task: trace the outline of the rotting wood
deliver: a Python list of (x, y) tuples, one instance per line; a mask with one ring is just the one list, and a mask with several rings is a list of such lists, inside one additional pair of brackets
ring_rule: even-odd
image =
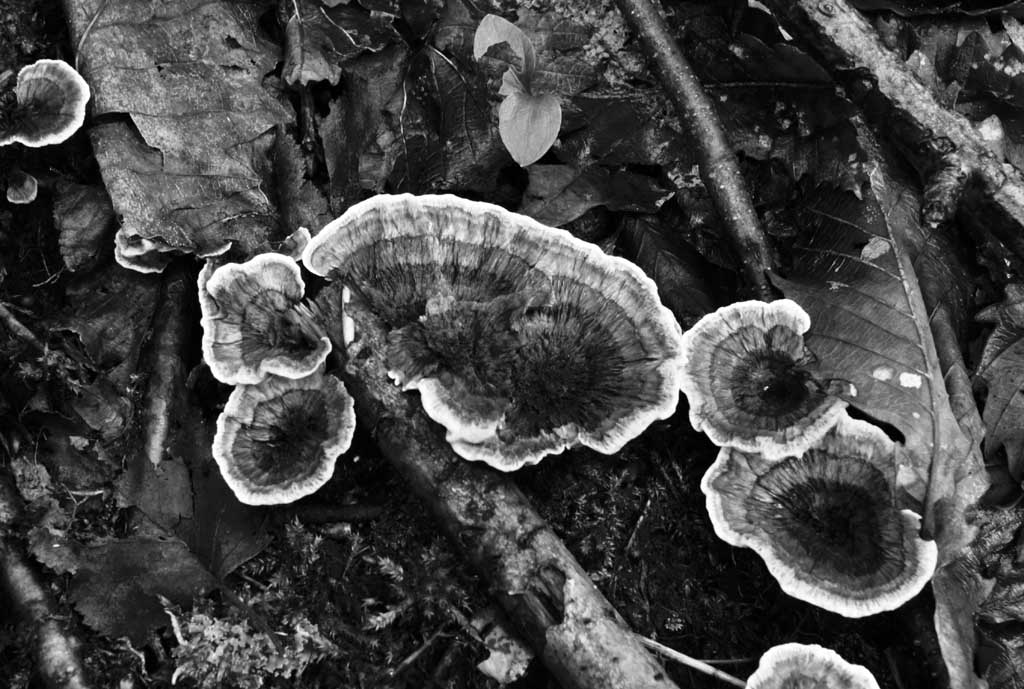
[(767, 276), (772, 267), (771, 252), (740, 170), (737, 157), (726, 135), (712, 103), (673, 37), (655, 0), (615, 0), (618, 7), (632, 29), (641, 39), (644, 52), (656, 67), (663, 86), (683, 118), (699, 154), (700, 175), (735, 251), (746, 280), (759, 298), (770, 300), (772, 292)]
[[(381, 450), (407, 481), (412, 491), (426, 502), (446, 534), (482, 574), (514, 624), (565, 689), (669, 689), (676, 687), (659, 663), (643, 647), (622, 618), (591, 581), (585, 571), (507, 475), (456, 456), (443, 438), (442, 430), (424, 415), (414, 396), (403, 392), (387, 377), (386, 349), (388, 336), (378, 319), (355, 301), (345, 308), (356, 323), (357, 340), (348, 347), (343, 379), (356, 402), (359, 421), (371, 428)], [(331, 333), (336, 348), (341, 349), (341, 333)]]
[(997, 157), (966, 118), (943, 107), (932, 93), (897, 55), (883, 45), (879, 36), (866, 19), (844, 0), (763, 0), (783, 26), (821, 59), (837, 81), (844, 86), (848, 97), (862, 107), (868, 120), (889, 141), (895, 145), (926, 181), (924, 219), (931, 227), (948, 220), (960, 205), (965, 192), (971, 192), (985, 211), (984, 226), (1018, 257), (1024, 257), (1024, 175)]
[(91, 686), (86, 678), (79, 654), (80, 643), (67, 627), (66, 617), (61, 615), (49, 590), (42, 582), (34, 566), (24, 552), (21, 544), (11, 533), (11, 527), (22, 511), (22, 500), (8, 473), (4, 470), (0, 475), (0, 594), (6, 598), (11, 610), (29, 631), (37, 671), (46, 689), (87, 689)]

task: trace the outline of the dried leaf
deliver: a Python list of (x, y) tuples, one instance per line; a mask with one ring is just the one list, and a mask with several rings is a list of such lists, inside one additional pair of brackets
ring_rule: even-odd
[(217, 587), (219, 582), (199, 563), (181, 540), (149, 536), (132, 536), (127, 538), (86, 546), (80, 549), (75, 573), (69, 585), (68, 594), (86, 624), (101, 633), (111, 637), (126, 636), (138, 648), (147, 642), (151, 630), (169, 624), (158, 596), (162, 596), (183, 607), (190, 607), (193, 599)]
[(529, 169), (529, 185), (523, 197), (524, 204), (519, 211), (547, 225), (560, 227), (582, 216), (587, 210), (599, 206), (605, 206), (612, 211), (655, 212), (673, 193), (663, 189), (651, 178), (627, 171), (610, 171), (605, 168), (594, 165), (581, 170), (569, 165), (532, 165)]
[(988, 431), (984, 451), (989, 461), (995, 461), (1000, 450), (1004, 451), (1007, 465), (1011, 475), (1018, 483), (1024, 480), (1024, 285), (1009, 285), (1006, 290), (1006, 298), (1004, 302), (979, 314), (979, 319), (997, 324), (986, 342), (976, 373), (976, 379), (982, 383), (987, 391), (982, 418)]
[(342, 64), (363, 52), (378, 52), (400, 38), (389, 16), (368, 11), (352, 4), (325, 7), (316, 0), (299, 0), (286, 26), (285, 57), (282, 75), (286, 82), (291, 85), (322, 81), (337, 85), (342, 73)]
[(57, 189), (53, 212), (55, 226), (59, 232), (59, 243), (61, 255), (68, 270), (77, 271), (94, 267), (101, 257), (110, 250), (115, 218), (109, 195), (101, 185), (60, 184)]
[(80, 55), (93, 93), (93, 116), (126, 115), (131, 124), (122, 121), (102, 123), (91, 131), (96, 156), (116, 212), (123, 222), (119, 233), (128, 242), (149, 239), (184, 252), (206, 255), (222, 251), (230, 241), (242, 255), (256, 251), (276, 230), (275, 212), (262, 189), (274, 124), (291, 118), (289, 112), (261, 85), (265, 75), (274, 69), (278, 51), (257, 36), (258, 6), (220, 1), (188, 0), (139, 12), (138, 4), (129, 0), (88, 0), (68, 5), (72, 34), (78, 36), (90, 27)]
[(327, 201), (319, 190), (307, 177), (308, 172), (305, 158), (298, 146), (283, 128), (279, 125), (276, 136), (273, 155), (275, 183), (277, 195), (277, 207), (281, 216), (282, 232), (293, 233), (300, 227), (320, 228), (333, 218)]

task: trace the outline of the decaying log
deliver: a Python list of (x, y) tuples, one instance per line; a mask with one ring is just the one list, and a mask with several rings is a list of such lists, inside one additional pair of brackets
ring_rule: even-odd
[[(357, 338), (348, 348), (344, 382), (355, 399), (359, 421), (371, 427), (381, 450), (405, 478), (413, 492), (426, 502), (446, 534), (481, 573), (523, 637), (535, 648), (539, 656), (565, 689), (670, 689), (676, 687), (656, 660), (643, 647), (622, 618), (589, 579), (585, 571), (507, 475), (456, 456), (443, 438), (443, 430), (424, 415), (415, 396), (400, 391), (387, 376), (386, 352), (387, 334), (377, 318), (355, 301), (346, 307), (355, 322)], [(334, 347), (341, 348), (341, 336), (337, 332)]]

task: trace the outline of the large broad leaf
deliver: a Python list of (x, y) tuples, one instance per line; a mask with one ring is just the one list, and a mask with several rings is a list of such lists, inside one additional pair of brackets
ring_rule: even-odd
[[(129, 121), (108, 122), (92, 131), (96, 156), (115, 209), (121, 219), (120, 239), (140, 251), (147, 251), (147, 239), (160, 248), (209, 255), (225, 249), (230, 241), (242, 255), (255, 251), (276, 228), (275, 211), (261, 187), (274, 125), (292, 116), (262, 85), (264, 76), (274, 70), (278, 50), (258, 37), (258, 6), (249, 3), (197, 0), (141, 6), (133, 0), (89, 0), (67, 4), (74, 42), (88, 30), (79, 56), (94, 95), (93, 115), (126, 116)], [(128, 261), (142, 269), (157, 269), (167, 262)]]
[(812, 322), (806, 343), (818, 359), (822, 376), (850, 380), (858, 389), (850, 404), (892, 427), (903, 436), (901, 475), (903, 486), (924, 513), (926, 531), (939, 542), (940, 568), (933, 583), (936, 596), (936, 627), (953, 686), (966, 688), (978, 685), (973, 669), (973, 615), (982, 595), (979, 579), (959, 579), (951, 569), (973, 535), (964, 512), (978, 500), (984, 481), (977, 435), (964, 433), (950, 404), (941, 362), (932, 336), (930, 317), (917, 276), (922, 248), (926, 243), (921, 230), (919, 198), (877, 167), (861, 201), (851, 193), (819, 188), (803, 200), (800, 234), (794, 248), (794, 266), (787, 279), (777, 278), (775, 283), (809, 312)]

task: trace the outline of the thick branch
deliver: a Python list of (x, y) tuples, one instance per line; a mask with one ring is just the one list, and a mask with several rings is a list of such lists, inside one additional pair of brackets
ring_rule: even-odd
[(387, 378), (386, 333), (377, 318), (355, 303), (346, 306), (355, 320), (358, 339), (349, 347), (344, 381), (355, 398), (359, 420), (372, 427), (381, 450), (403, 475), (414, 492), (429, 505), (445, 532), (486, 578), (500, 604), (565, 689), (671, 689), (676, 687), (590, 580), (586, 572), (536, 512), (508, 476), (456, 456), (444, 440), (440, 429), (424, 415), (415, 397), (402, 392)]
[(618, 7), (635, 33), (641, 38), (644, 52), (654, 64), (665, 89), (681, 114), (697, 146), (701, 178), (713, 202), (738, 256), (746, 279), (761, 298), (768, 299), (771, 293), (766, 274), (772, 267), (771, 254), (749, 194), (746, 190), (735, 153), (727, 138), (713, 106), (688, 62), (673, 38), (656, 0), (616, 0)]
[(957, 207), (968, 180), (976, 181), (989, 214), (983, 222), (992, 233), (1018, 256), (1024, 257), (1024, 176), (1009, 164), (1004, 164), (989, 148), (969, 121), (961, 115), (945, 109), (897, 56), (885, 47), (867, 20), (843, 0), (763, 0), (788, 30), (816, 51), (853, 100), (862, 106), (868, 119), (890, 142), (899, 147), (908, 159), (929, 182), (925, 218), (933, 224), (946, 220)]
[(5, 471), (0, 477), (0, 594), (7, 599), (12, 611), (30, 633), (37, 670), (46, 689), (88, 689), (88, 685), (78, 653), (79, 643), (62, 622), (56, 603), (17, 540), (10, 535), (11, 522), (21, 513), (21, 499)]

